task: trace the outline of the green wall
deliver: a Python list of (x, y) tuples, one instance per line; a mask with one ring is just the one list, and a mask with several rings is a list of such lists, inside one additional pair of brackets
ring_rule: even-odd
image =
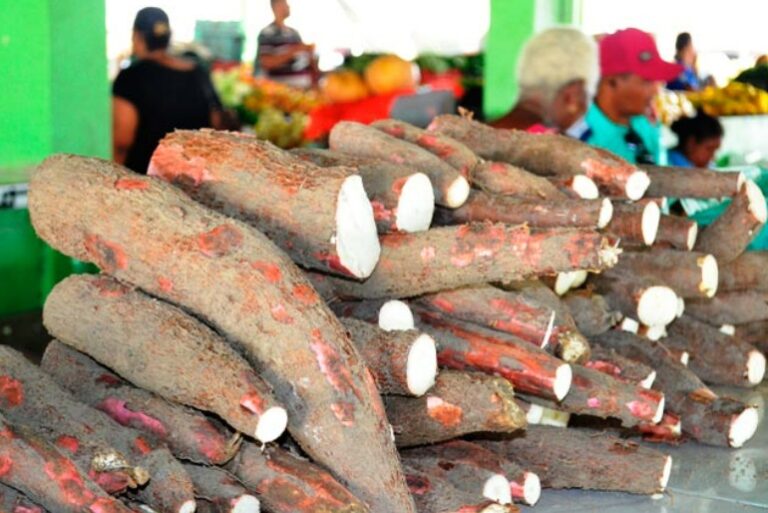
[(568, 24), (574, 21), (574, 0), (491, 0), (491, 20), (485, 48), (483, 108), (486, 118), (493, 119), (501, 116), (510, 110), (517, 98), (517, 91), (515, 73), (519, 54), (525, 42), (535, 33), (554, 24)]
[[(109, 86), (107, 76), (105, 8), (103, 0), (23, 0), (3, 2), (0, 11), (0, 81), (3, 85), (0, 97), (0, 184), (26, 182), (31, 169), (48, 155), (59, 152), (69, 152), (108, 158), (111, 153)], [(35, 236), (26, 209), (0, 209), (0, 315), (40, 308), (51, 285), (76, 268), (77, 264), (53, 251)]]

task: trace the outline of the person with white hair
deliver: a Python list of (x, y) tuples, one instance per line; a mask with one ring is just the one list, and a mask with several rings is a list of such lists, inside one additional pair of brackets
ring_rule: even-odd
[(533, 131), (553, 131), (565, 133), (583, 117), (593, 94), (599, 75), (597, 46), (592, 38), (574, 27), (555, 27), (544, 30), (532, 37), (523, 48), (518, 63), (517, 77), (519, 96), (511, 111), (490, 125), (499, 128), (512, 128)]

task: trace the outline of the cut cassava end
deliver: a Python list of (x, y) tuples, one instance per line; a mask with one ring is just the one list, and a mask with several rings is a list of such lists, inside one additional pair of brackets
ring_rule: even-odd
[(439, 205), (454, 208), (462, 205), (469, 192), (469, 183), (458, 171), (435, 155), (418, 146), (394, 137), (375, 128), (354, 122), (340, 122), (335, 125), (329, 136), (330, 149), (359, 156), (374, 158), (401, 165), (406, 165), (417, 171), (423, 172), (430, 178), (434, 191), (435, 202)]
[(673, 166), (654, 166), (644, 164), (640, 166), (649, 176), (651, 181), (646, 194), (651, 197), (708, 198), (730, 197), (736, 194), (744, 180), (743, 174), (736, 172), (723, 172), (700, 168), (688, 168)]
[(484, 432), (509, 432), (524, 428), (526, 424), (525, 413), (516, 405), (512, 385), (502, 378), (483, 374), (447, 370), (440, 373), (433, 388), (424, 397), (412, 398), (397, 396), (386, 396), (385, 401), (388, 417), (395, 433), (396, 444), (400, 447), (406, 447), (443, 441), (469, 433)]
[(670, 337), (664, 343), (671, 348), (691, 353), (690, 368), (706, 382), (714, 384), (753, 387), (760, 383), (764, 377), (766, 364), (764, 355), (754, 347), (734, 337), (722, 334), (717, 328), (697, 320), (687, 315), (685, 315), (669, 326)]
[(665, 491), (671, 468), (671, 457), (660, 452), (633, 442), (594, 431), (574, 428), (562, 429), (544, 426), (532, 426), (524, 432), (498, 441), (478, 441), (483, 447), (512, 460), (536, 473), (545, 488), (578, 488), (611, 491), (621, 491), (640, 494), (653, 494)]
[(510, 483), (503, 475), (495, 474), (486, 480), (483, 486), (482, 492), (482, 496), (496, 502), (503, 504), (508, 504), (512, 503), (512, 497), (510, 487)]
[(724, 334), (730, 336), (735, 336), (736, 334), (736, 326), (732, 324), (724, 324), (720, 326), (719, 331)]
[[(353, 317), (374, 324), (378, 324), (379, 328), (388, 331), (414, 329), (414, 319), (410, 308), (404, 301), (396, 300), (373, 299), (375, 300), (349, 301), (338, 301), (328, 302), (331, 309), (340, 317)], [(311, 273), (314, 282), (320, 275)], [(325, 275), (322, 280), (325, 281)]]
[(437, 358), (434, 340), (428, 335), (415, 330), (385, 331), (370, 323), (354, 318), (342, 318), (342, 322), (349, 332), (352, 339), (371, 372), (381, 393), (391, 394), (421, 396), (434, 385), (437, 372)]
[(678, 416), (667, 412), (666, 411), (661, 421), (657, 424), (639, 424), (636, 431), (640, 433), (644, 440), (652, 442), (679, 443), (682, 433), (682, 422)]
[(461, 370), (474, 370), (501, 376), (512, 382), (516, 389), (550, 398), (558, 401), (565, 397), (571, 386), (572, 373), (569, 365), (540, 349), (511, 335), (441, 315), (422, 308), (416, 308), (415, 312), (418, 318), (417, 323), (420, 328), (434, 336), (438, 346), (438, 361), (441, 366)]
[(640, 331), (640, 334), (649, 340), (656, 341), (660, 340), (668, 335), (666, 328), (666, 325), (655, 325), (651, 326), (643, 326)]
[(599, 196), (599, 191), (596, 183), (586, 175), (578, 174), (572, 177), (569, 185), (570, 187), (578, 197), (585, 199), (597, 199)]
[(558, 304), (553, 306), (533, 295), (531, 291), (507, 291), (486, 285), (444, 291), (423, 296), (415, 300), (415, 304), (451, 317), (491, 328), (511, 334), (550, 352), (558, 355), (567, 362), (585, 361), (588, 357), (589, 349), (588, 343), (578, 331), (573, 320), (566, 309), (561, 306), (556, 298), (552, 299)]
[(550, 274), (578, 269), (600, 270), (615, 264), (621, 251), (599, 233), (588, 230), (554, 229), (532, 232), (526, 225), (516, 226), (488, 223), (473, 223), (466, 225), (443, 227), (412, 234), (389, 234), (382, 237), (382, 253), (379, 264), (369, 278), (362, 283), (329, 277), (328, 281), (340, 297), (373, 299), (411, 297), (426, 293), (491, 282), (507, 282), (542, 274)]
[[(264, 233), (294, 259), (307, 267), (357, 278), (367, 277), (375, 265), (380, 250), (373, 210), (360, 177), (352, 167), (321, 168), (279, 149), (272, 144), (247, 135), (208, 130), (195, 131), (179, 130), (165, 136), (153, 154), (148, 173), (178, 186), (190, 196), (213, 209), (251, 224)], [(234, 244), (237, 236), (232, 235), (228, 242)]]
[(410, 232), (424, 231), (430, 227), (434, 211), (434, 195), (431, 182), (424, 173), (415, 173), (407, 178), (402, 188), (397, 205), (396, 218), (396, 228), (401, 231)]
[(363, 185), (373, 208), (374, 216), (379, 232), (404, 231), (408, 232), (425, 230), (429, 227), (434, 210), (434, 194), (431, 183), (425, 174), (414, 171), (407, 166), (390, 163), (375, 159), (368, 159), (332, 151), (314, 148), (297, 148), (290, 152), (302, 159), (322, 167), (332, 167), (343, 166), (355, 168), (363, 181)]
[(59, 385), (73, 393), (78, 400), (104, 412), (120, 424), (142, 431), (145, 435), (166, 443), (176, 457), (202, 464), (222, 464), (231, 459), (239, 448), (241, 437), (198, 411), (131, 385), (89, 357), (54, 339), (47, 346), (40, 365)]
[(726, 210), (716, 220), (700, 233), (695, 249), (699, 251), (712, 254), (721, 265), (731, 262), (744, 252), (748, 245), (758, 232), (760, 227), (765, 224), (768, 212), (763, 194), (757, 185), (751, 180), (747, 180)]
[[(201, 322), (179, 309), (126, 286), (109, 276), (77, 275), (60, 282), (50, 294), (44, 307), (44, 321), (49, 332), (65, 343), (87, 354), (135, 384), (174, 401), (217, 414), (234, 428), (265, 443), (275, 440), (286, 430), (287, 412), (273, 398), (271, 389), (226, 341)], [(215, 385), (217, 393), (210, 393)], [(166, 326), (175, 326), (171, 332)]]
[[(119, 279), (135, 284), (153, 296), (177, 303), (215, 328), (234, 344), (274, 389), (276, 397), (288, 412), (290, 433), (303, 450), (346, 485), (375, 511), (413, 513), (415, 509), (403, 477), (381, 399), (372, 377), (342, 327), (300, 271), (265, 235), (245, 224), (200, 205), (169, 184), (133, 173), (107, 161), (73, 156), (50, 157), (35, 172), (30, 182), (30, 216), (39, 236), (64, 253), (97, 264)], [(316, 186), (329, 186), (327, 168)], [(210, 383), (221, 383), (223, 374), (219, 369)], [(363, 446), (368, 457), (359, 457)], [(268, 201), (280, 204), (273, 195)]]
[(614, 204), (614, 213), (611, 223), (606, 227), (606, 231), (621, 240), (625, 245), (638, 246), (642, 245), (651, 246), (656, 239), (662, 212), (655, 202), (647, 202), (641, 205), (620, 203)]
[(634, 334), (638, 334), (640, 326), (637, 321), (629, 317), (625, 317), (621, 322), (620, 326), (623, 331), (629, 332)]
[(457, 209), (438, 209), (435, 219), (436, 223), (447, 225), (484, 221), (501, 222), (509, 224), (521, 224), (526, 223), (533, 228), (556, 228), (560, 227), (577, 228), (603, 228), (606, 217), (610, 219), (611, 211), (607, 210), (605, 200), (587, 200), (563, 198), (554, 200), (547, 200), (511, 197), (491, 194), (481, 191), (472, 191), (465, 204)]
[(625, 193), (626, 197), (633, 201), (641, 199), (645, 194), (649, 186), (651, 181), (647, 173), (643, 171), (636, 171), (631, 173), (627, 179), (625, 187)]
[(601, 229), (606, 227), (610, 222), (612, 220), (614, 211), (613, 204), (609, 198), (604, 198), (601, 203), (601, 207), (598, 219), (597, 227)]
[(335, 248), (341, 266), (349, 271), (355, 277), (364, 278), (370, 275), (377, 263), (380, 253), (380, 247), (375, 223), (371, 223), (372, 208), (363, 186), (362, 179), (358, 176), (350, 176), (344, 180), (338, 194), (335, 216), (336, 221), (335, 242)]
[(414, 318), (409, 306), (405, 302), (398, 300), (388, 300), (382, 306), (379, 312), (378, 324), (380, 328), (386, 331), (412, 329), (415, 327)]
[(678, 308), (677, 296), (671, 288), (661, 285), (656, 285), (654, 281), (640, 277), (632, 275), (624, 271), (618, 271), (614, 273), (608, 272), (598, 276), (593, 280), (598, 290), (605, 298), (611, 308), (618, 310), (628, 316), (636, 318), (643, 324), (647, 326), (664, 326), (670, 323), (675, 319)]
[(728, 436), (731, 447), (737, 448), (742, 447), (744, 443), (753, 437), (758, 427), (758, 411), (754, 408), (747, 408), (738, 414), (732, 422)]

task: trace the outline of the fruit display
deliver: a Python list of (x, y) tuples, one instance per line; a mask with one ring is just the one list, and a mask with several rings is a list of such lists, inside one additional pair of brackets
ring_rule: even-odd
[(320, 101), (319, 92), (312, 90), (307, 91), (262, 78), (253, 78), (249, 65), (227, 70), (215, 70), (212, 74), (212, 81), (223, 105), (227, 108), (235, 110), (246, 131), (252, 130), (258, 137), (267, 140), (283, 148), (290, 148), (299, 146), (305, 142), (304, 130), (308, 122), (308, 114)]
[(697, 113), (692, 103), (683, 92), (667, 90), (665, 89), (658, 93), (654, 99), (653, 108), (656, 115), (660, 122), (666, 125), (669, 125), (681, 117), (693, 117)]
[(768, 92), (748, 84), (734, 81), (722, 88), (709, 87), (697, 92), (688, 93), (688, 98), (697, 108), (701, 108), (704, 112), (712, 116), (747, 115), (768, 114)]

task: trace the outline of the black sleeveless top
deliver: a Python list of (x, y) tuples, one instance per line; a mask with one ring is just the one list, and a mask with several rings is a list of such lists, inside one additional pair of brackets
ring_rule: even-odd
[(146, 174), (151, 155), (163, 137), (175, 129), (196, 129), (210, 126), (210, 111), (220, 108), (220, 104), (207, 73), (199, 67), (189, 70), (181, 70), (173, 69), (150, 60), (144, 60), (135, 63), (120, 72), (114, 82), (112, 91), (114, 96), (120, 97), (130, 102), (138, 110), (138, 124), (134, 142), (128, 151), (125, 166), (137, 172)]

